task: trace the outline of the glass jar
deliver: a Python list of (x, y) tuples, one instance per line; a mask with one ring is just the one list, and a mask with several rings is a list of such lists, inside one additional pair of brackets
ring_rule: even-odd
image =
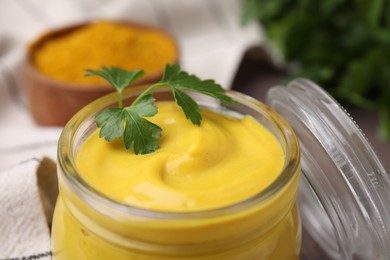
[[(103, 109), (117, 104), (117, 97), (115, 93), (104, 97), (88, 105), (73, 117), (65, 127), (58, 143), (58, 172), (60, 193), (55, 210), (52, 229), (52, 250), (54, 260), (67, 259), (219, 259), (298, 259), (301, 245), (301, 225), (296, 202), (296, 197), (299, 180), (300, 166), (300, 150), (295, 134), (287, 123), (267, 106), (247, 96), (228, 90), (228, 95), (238, 102), (240, 106), (221, 104), (216, 100), (200, 95), (193, 96), (200, 105), (218, 111), (238, 116), (249, 114), (273, 134), (280, 143), (285, 155), (284, 167), (274, 182), (268, 187), (254, 196), (236, 204), (221, 208), (192, 212), (166, 212), (149, 210), (135, 207), (113, 200), (92, 187), (89, 183), (82, 178), (74, 162), (79, 148), (83, 142), (96, 128), (94, 116)], [(142, 92), (143, 88), (132, 88), (124, 91), (124, 103), (131, 101)], [(152, 94), (158, 101), (174, 99), (166, 89), (159, 89)]]

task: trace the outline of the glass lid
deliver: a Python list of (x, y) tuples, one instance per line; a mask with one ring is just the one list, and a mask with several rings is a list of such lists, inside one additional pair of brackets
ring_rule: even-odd
[(334, 259), (387, 259), (390, 255), (390, 179), (380, 161), (361, 131), (346, 111), (327, 93), (314, 83), (304, 79), (297, 79), (284, 86), (273, 87), (267, 94), (267, 102), (271, 107), (285, 118), (294, 129), (300, 141), (302, 174), (298, 194), (298, 200), (303, 226), (322, 248)]

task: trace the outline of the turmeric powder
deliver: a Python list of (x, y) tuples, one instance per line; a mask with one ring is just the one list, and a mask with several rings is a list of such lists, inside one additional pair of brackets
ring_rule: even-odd
[(143, 69), (145, 73), (145, 79), (149, 75), (153, 75), (162, 71), (167, 63), (173, 63), (177, 61), (177, 51), (176, 46), (172, 39), (162, 32), (157, 30), (125, 24), (105, 21), (102, 21), (89, 24), (64, 35), (59, 37), (54, 37), (43, 43), (41, 47), (37, 49), (33, 55), (33, 64), (40, 72), (54, 79), (71, 83), (79, 83), (87, 85), (100, 85), (105, 84), (105, 81), (99, 77), (84, 77), (86, 68), (93, 69), (100, 69), (101, 66), (115, 66), (130, 70)]

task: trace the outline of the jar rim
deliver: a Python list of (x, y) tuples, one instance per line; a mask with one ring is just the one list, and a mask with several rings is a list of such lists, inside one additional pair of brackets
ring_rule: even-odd
[[(117, 102), (117, 96), (115, 92), (104, 96), (94, 101), (75, 114), (65, 126), (62, 132), (58, 143), (57, 154), (58, 167), (63, 170), (58, 172), (64, 177), (64, 179), (74, 192), (90, 205), (93, 204), (99, 205), (104, 208), (116, 211), (126, 215), (138, 216), (153, 219), (188, 219), (200, 217), (212, 217), (225, 216), (226, 214), (249, 208), (262, 202), (275, 195), (290, 183), (295, 175), (299, 173), (300, 163), (300, 149), (298, 141), (292, 129), (287, 122), (268, 106), (249, 96), (232, 90), (226, 90), (226, 94), (238, 102), (247, 106), (264, 116), (275, 125), (280, 132), (287, 147), (285, 154), (285, 163), (280, 173), (277, 177), (268, 187), (256, 194), (242, 201), (230, 205), (217, 208), (186, 212), (178, 211), (162, 211), (143, 208), (127, 204), (109, 197), (96, 189), (80, 176), (75, 163), (75, 155), (72, 150), (74, 149), (72, 142), (75, 135), (83, 126), (83, 124), (87, 118), (92, 119), (101, 110)], [(148, 86), (138, 86), (127, 89), (123, 92), (123, 99), (139, 94)], [(155, 89), (154, 93), (167, 91), (164, 89)]]

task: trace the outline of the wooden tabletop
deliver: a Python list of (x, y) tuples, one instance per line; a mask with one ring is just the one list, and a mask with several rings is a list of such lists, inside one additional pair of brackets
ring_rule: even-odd
[[(280, 84), (284, 74), (279, 70), (270, 64), (268, 60), (262, 56), (262, 58), (255, 58), (250, 55), (245, 55), (235, 77), (232, 86), (233, 89), (249, 95), (265, 103), (265, 95), (269, 88)], [(348, 106), (347, 109), (350, 114), (363, 131), (377, 153), (379, 158), (386, 168), (387, 172), (389, 172), (390, 166), (389, 154), (390, 150), (390, 141), (386, 141), (379, 138), (377, 134), (377, 129), (379, 120), (378, 116), (375, 112), (369, 111), (353, 106)], [(308, 233), (303, 229), (303, 236), (301, 258), (305, 260), (314, 259), (326, 260), (330, 259), (317, 244), (313, 241)]]

